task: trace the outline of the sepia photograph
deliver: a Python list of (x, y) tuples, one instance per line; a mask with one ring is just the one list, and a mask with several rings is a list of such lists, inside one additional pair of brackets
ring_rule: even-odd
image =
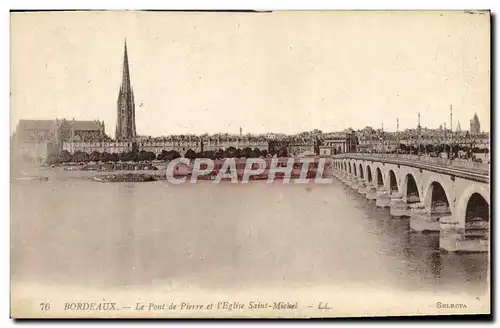
[(490, 208), (491, 12), (486, 10), (409, 11), (109, 11), (10, 11), (10, 318), (342, 318), (481, 315), (491, 314)]

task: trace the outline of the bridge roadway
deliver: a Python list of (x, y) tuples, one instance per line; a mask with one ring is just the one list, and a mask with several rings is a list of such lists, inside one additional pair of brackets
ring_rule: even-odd
[(489, 164), (412, 155), (347, 153), (332, 156), (333, 175), (361, 194), (365, 195), (368, 200), (375, 200), (377, 207), (389, 207), (391, 216), (396, 217), (409, 217), (411, 229), (417, 231), (440, 231), (440, 248), (447, 251), (487, 251), (489, 247), (489, 219), (490, 183)]

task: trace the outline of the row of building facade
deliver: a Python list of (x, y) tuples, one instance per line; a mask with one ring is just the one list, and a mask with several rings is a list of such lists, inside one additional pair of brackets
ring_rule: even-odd
[(104, 123), (97, 121), (89, 121), (57, 120), (20, 120), (12, 139), (12, 148), (16, 157), (37, 162), (43, 162), (52, 156), (56, 156), (63, 151), (67, 151), (72, 154), (76, 152), (84, 152), (89, 154), (93, 152), (121, 153), (135, 150), (152, 152), (156, 154), (172, 150), (179, 152), (183, 156), (189, 149), (196, 152), (226, 150), (230, 147), (242, 150), (246, 148), (264, 150), (268, 152), (281, 150), (285, 149), (287, 154), (291, 156), (310, 155), (314, 154), (327, 155), (346, 152), (352, 152), (356, 150), (357, 141), (355, 135), (351, 131), (329, 134), (320, 138), (318, 135), (310, 136), (268, 136), (236, 135), (172, 136), (157, 138), (138, 137), (134, 140), (114, 140), (106, 135)]
[(142, 150), (159, 154), (163, 151), (175, 150), (183, 155), (190, 149), (196, 152), (225, 150), (230, 147), (242, 149), (246, 148), (270, 151), (284, 148), (290, 156), (312, 155), (329, 156), (334, 154), (350, 152), (394, 152), (403, 145), (410, 147), (445, 144), (471, 148), (489, 149), (490, 143), (489, 133), (470, 133), (470, 131), (452, 131), (441, 129), (417, 129), (398, 132), (388, 132), (368, 127), (362, 130), (355, 131), (351, 129), (342, 132), (330, 133), (313, 133), (290, 136), (277, 136), (229, 135), (225, 134), (197, 136), (192, 135), (163, 137), (159, 138), (138, 137), (134, 140), (114, 140), (106, 135), (104, 122), (97, 121), (89, 121), (57, 120), (21, 120), (13, 136), (13, 148), (17, 157), (33, 161), (44, 162), (51, 154), (55, 156), (64, 150), (70, 153), (81, 152), (90, 153), (95, 151), (99, 152), (118, 153), (128, 152), (134, 150)]
[(356, 131), (350, 129), (340, 132), (324, 133), (318, 130), (291, 135), (269, 133), (265, 135), (243, 135), (240, 127), (240, 135), (219, 134), (198, 136), (190, 135), (172, 136), (156, 138), (138, 136), (136, 132), (134, 93), (132, 89), (126, 41), (124, 48), (122, 76), (117, 102), (117, 122), (114, 140), (107, 136), (104, 123), (98, 120), (86, 121), (60, 119), (52, 120), (20, 120), (12, 139), (14, 156), (31, 161), (43, 162), (65, 151), (73, 154), (77, 152), (121, 153), (133, 151), (145, 151), (159, 154), (163, 151), (178, 151), (182, 156), (190, 149), (196, 152), (225, 150), (230, 147), (242, 150), (246, 148), (264, 150), (272, 153), (285, 152), (290, 156), (313, 155), (328, 156), (339, 153), (354, 152), (392, 152), (400, 148), (401, 144), (409, 146), (432, 144), (457, 144), (470, 147), (489, 148), (489, 134), (481, 133), (479, 120), (476, 113), (471, 121), (470, 131), (464, 132), (459, 131), (453, 132), (445, 128), (433, 129), (419, 128), (395, 133), (376, 130), (370, 127)]

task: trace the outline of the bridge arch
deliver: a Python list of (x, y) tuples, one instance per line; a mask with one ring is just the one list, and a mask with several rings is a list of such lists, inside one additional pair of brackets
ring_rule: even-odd
[(412, 173), (407, 173), (404, 178), (402, 182), (401, 188), (402, 190), (401, 191), (404, 197), (406, 194), (406, 200), (407, 204), (417, 203), (421, 202), (421, 196), (419, 190), (418, 191), (417, 181)]
[[(459, 226), (463, 228), (467, 226), (465, 225), (477, 217), (481, 217), (485, 221), (489, 221), (489, 213), (490, 195), (486, 187), (476, 184), (471, 184), (462, 194), (458, 202), (456, 210), (456, 217), (459, 221)], [(478, 213), (473, 213), (474, 206), (478, 211), (479, 209)], [(477, 215), (473, 218), (472, 215)]]
[(483, 196), (479, 193), (473, 193), (469, 199), (466, 211), (465, 222), (464, 237), (469, 240), (473, 239), (486, 240), (489, 238), (489, 227), (490, 229), (489, 220), (490, 222), (489, 204)]
[(373, 178), (372, 180), (372, 173), (371, 168), (368, 164), (366, 167), (367, 176), (367, 180), (368, 182), (372, 182)]
[(453, 215), (452, 199), (449, 194), (447, 190), (446, 185), (442, 180), (438, 178), (439, 179), (430, 179), (425, 189), (424, 200), (424, 206), (431, 211), (432, 214), (437, 212), (445, 214), (451, 212)]
[(355, 162), (353, 162), (353, 170), (354, 176), (357, 176), (357, 167)]
[(351, 162), (348, 162), (349, 168), (349, 172), (351, 175), (352, 171)]
[(376, 178), (375, 181), (375, 185), (376, 187), (380, 187), (384, 186), (384, 182), (382, 173), (380, 167), (377, 167), (376, 170), (376, 175), (375, 173)]
[(390, 169), (387, 174), (386, 179), (385, 179), (388, 186), (387, 185), (390, 194), (392, 194), (394, 192), (399, 192), (398, 180), (395, 173), (392, 169)]
[(359, 165), (359, 175), (361, 179), (364, 179), (364, 173), (363, 168), (361, 162)]

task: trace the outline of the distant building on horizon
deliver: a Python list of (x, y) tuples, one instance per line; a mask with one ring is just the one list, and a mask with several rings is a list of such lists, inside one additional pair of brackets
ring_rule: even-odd
[(470, 122), (470, 133), (475, 134), (479, 134), (480, 132), (480, 124), (479, 119), (477, 115), (477, 113), (476, 112)]
[(68, 120), (64, 119), (46, 120), (29, 120), (21, 119), (18, 124), (12, 139), (14, 152), (15, 155), (28, 161), (43, 162), (51, 155), (57, 155), (63, 148), (63, 144), (68, 143), (83, 143), (99, 141), (106, 139), (104, 121), (101, 122), (97, 120), (92, 121)]

